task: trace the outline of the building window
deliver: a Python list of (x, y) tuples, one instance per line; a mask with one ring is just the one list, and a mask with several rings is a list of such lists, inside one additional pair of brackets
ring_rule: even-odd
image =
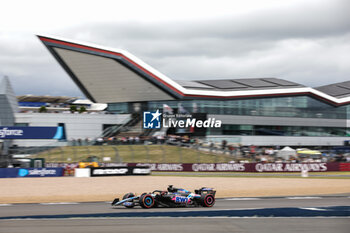
[[(325, 103), (307, 96), (298, 96), (294, 97), (282, 97), (258, 99), (228, 100), (197, 100), (165, 101), (153, 101), (147, 102), (147, 107), (149, 111), (162, 110), (164, 105), (171, 107), (176, 114), (180, 107), (190, 113), (194, 111), (201, 113), (224, 115), (237, 115), (258, 116), (281, 117), (309, 118), (330, 119), (348, 119), (348, 115), (350, 112), (350, 107), (346, 106), (336, 107)], [(128, 108), (128, 103), (110, 103), (108, 109), (110, 112), (121, 113), (130, 113), (130, 108)]]
[(14, 126), (19, 127), (28, 127), (29, 125), (29, 123), (15, 123)]
[(263, 125), (265, 126), (259, 125), (230, 125), (224, 124), (221, 129), (212, 129), (208, 130), (207, 135), (242, 135), (249, 136), (247, 135), (264, 136), (307, 136), (330, 137), (336, 137), (334, 136), (342, 137), (346, 137), (350, 136), (350, 129), (346, 128), (338, 127), (320, 127), (298, 126), (275, 126)]

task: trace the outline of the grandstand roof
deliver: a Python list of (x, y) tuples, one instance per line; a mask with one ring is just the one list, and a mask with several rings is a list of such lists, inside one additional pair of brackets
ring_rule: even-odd
[(342, 82), (328, 85), (317, 87), (316, 89), (329, 95), (333, 96), (337, 98), (341, 98), (350, 97), (350, 81), (345, 81), (347, 82)]
[(114, 102), (135, 102), (164, 100), (187, 99), (229, 99), (284, 96), (292, 96), (307, 95), (335, 105), (350, 104), (350, 94), (341, 92), (339, 96), (336, 92), (326, 91), (331, 88), (316, 88), (316, 89), (285, 80), (276, 78), (264, 78), (242, 79), (188, 81), (175, 81), (166, 76), (128, 52), (123, 50), (109, 48), (92, 44), (79, 42), (50, 36), (38, 36), (39, 38), (86, 96), (86, 97), (95, 102), (111, 103)]
[(50, 103), (68, 103), (78, 99), (77, 97), (58, 96), (48, 96), (26, 95), (22, 95), (17, 97), (18, 102), (33, 102)]
[(249, 79), (229, 79), (219, 80), (221, 79), (213, 80), (189, 81), (185, 81), (179, 80), (175, 81), (182, 86), (189, 89), (206, 90), (226, 91), (249, 90), (259, 90), (274, 89), (299, 88), (304, 87), (303, 85), (281, 79), (273, 78), (253, 78)]

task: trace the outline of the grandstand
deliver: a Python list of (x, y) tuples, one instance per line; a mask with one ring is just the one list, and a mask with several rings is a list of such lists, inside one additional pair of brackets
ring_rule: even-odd
[[(332, 146), (341, 146), (350, 134), (348, 127), (348, 115), (350, 111), (350, 81), (313, 88), (278, 78), (247, 78), (204, 80), (173, 80), (126, 51), (77, 41), (45, 36), (39, 36), (39, 38), (62, 67), (91, 102), (107, 103), (109, 113), (128, 114), (139, 117), (143, 111), (154, 111), (167, 109), (174, 113), (204, 114), (206, 118), (214, 118), (222, 121), (222, 128), (209, 128), (201, 135), (212, 141), (225, 139), (232, 142), (239, 142), (244, 145), (253, 145)], [(199, 136), (195, 133), (186, 132), (190, 136)], [(171, 133), (180, 133), (174, 129)]]

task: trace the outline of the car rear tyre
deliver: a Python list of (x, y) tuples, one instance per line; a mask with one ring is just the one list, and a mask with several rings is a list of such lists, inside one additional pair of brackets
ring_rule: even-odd
[[(123, 200), (129, 198), (136, 196), (132, 193), (128, 193), (123, 196)], [(127, 208), (132, 208), (136, 205), (132, 202), (133, 203), (127, 206), (128, 205), (123, 205)]]
[(215, 197), (211, 194), (202, 194), (201, 198), (200, 199), (200, 204), (204, 207), (212, 207), (215, 203)]
[(141, 195), (139, 202), (141, 207), (144, 208), (152, 208), (155, 204), (155, 200), (153, 196), (149, 194), (145, 194)]

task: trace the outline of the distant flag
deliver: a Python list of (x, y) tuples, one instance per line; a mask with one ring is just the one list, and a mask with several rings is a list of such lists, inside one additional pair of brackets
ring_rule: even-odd
[(190, 133), (194, 133), (195, 129), (194, 125), (193, 127), (192, 125), (190, 128)]
[(181, 103), (179, 103), (178, 106), (178, 112), (181, 114), (189, 114), (189, 112), (183, 107)]
[(163, 104), (163, 113), (173, 114), (173, 109), (169, 106), (167, 104)]
[(193, 113), (197, 113), (198, 111), (197, 103), (193, 102), (193, 112), (192, 110)]

